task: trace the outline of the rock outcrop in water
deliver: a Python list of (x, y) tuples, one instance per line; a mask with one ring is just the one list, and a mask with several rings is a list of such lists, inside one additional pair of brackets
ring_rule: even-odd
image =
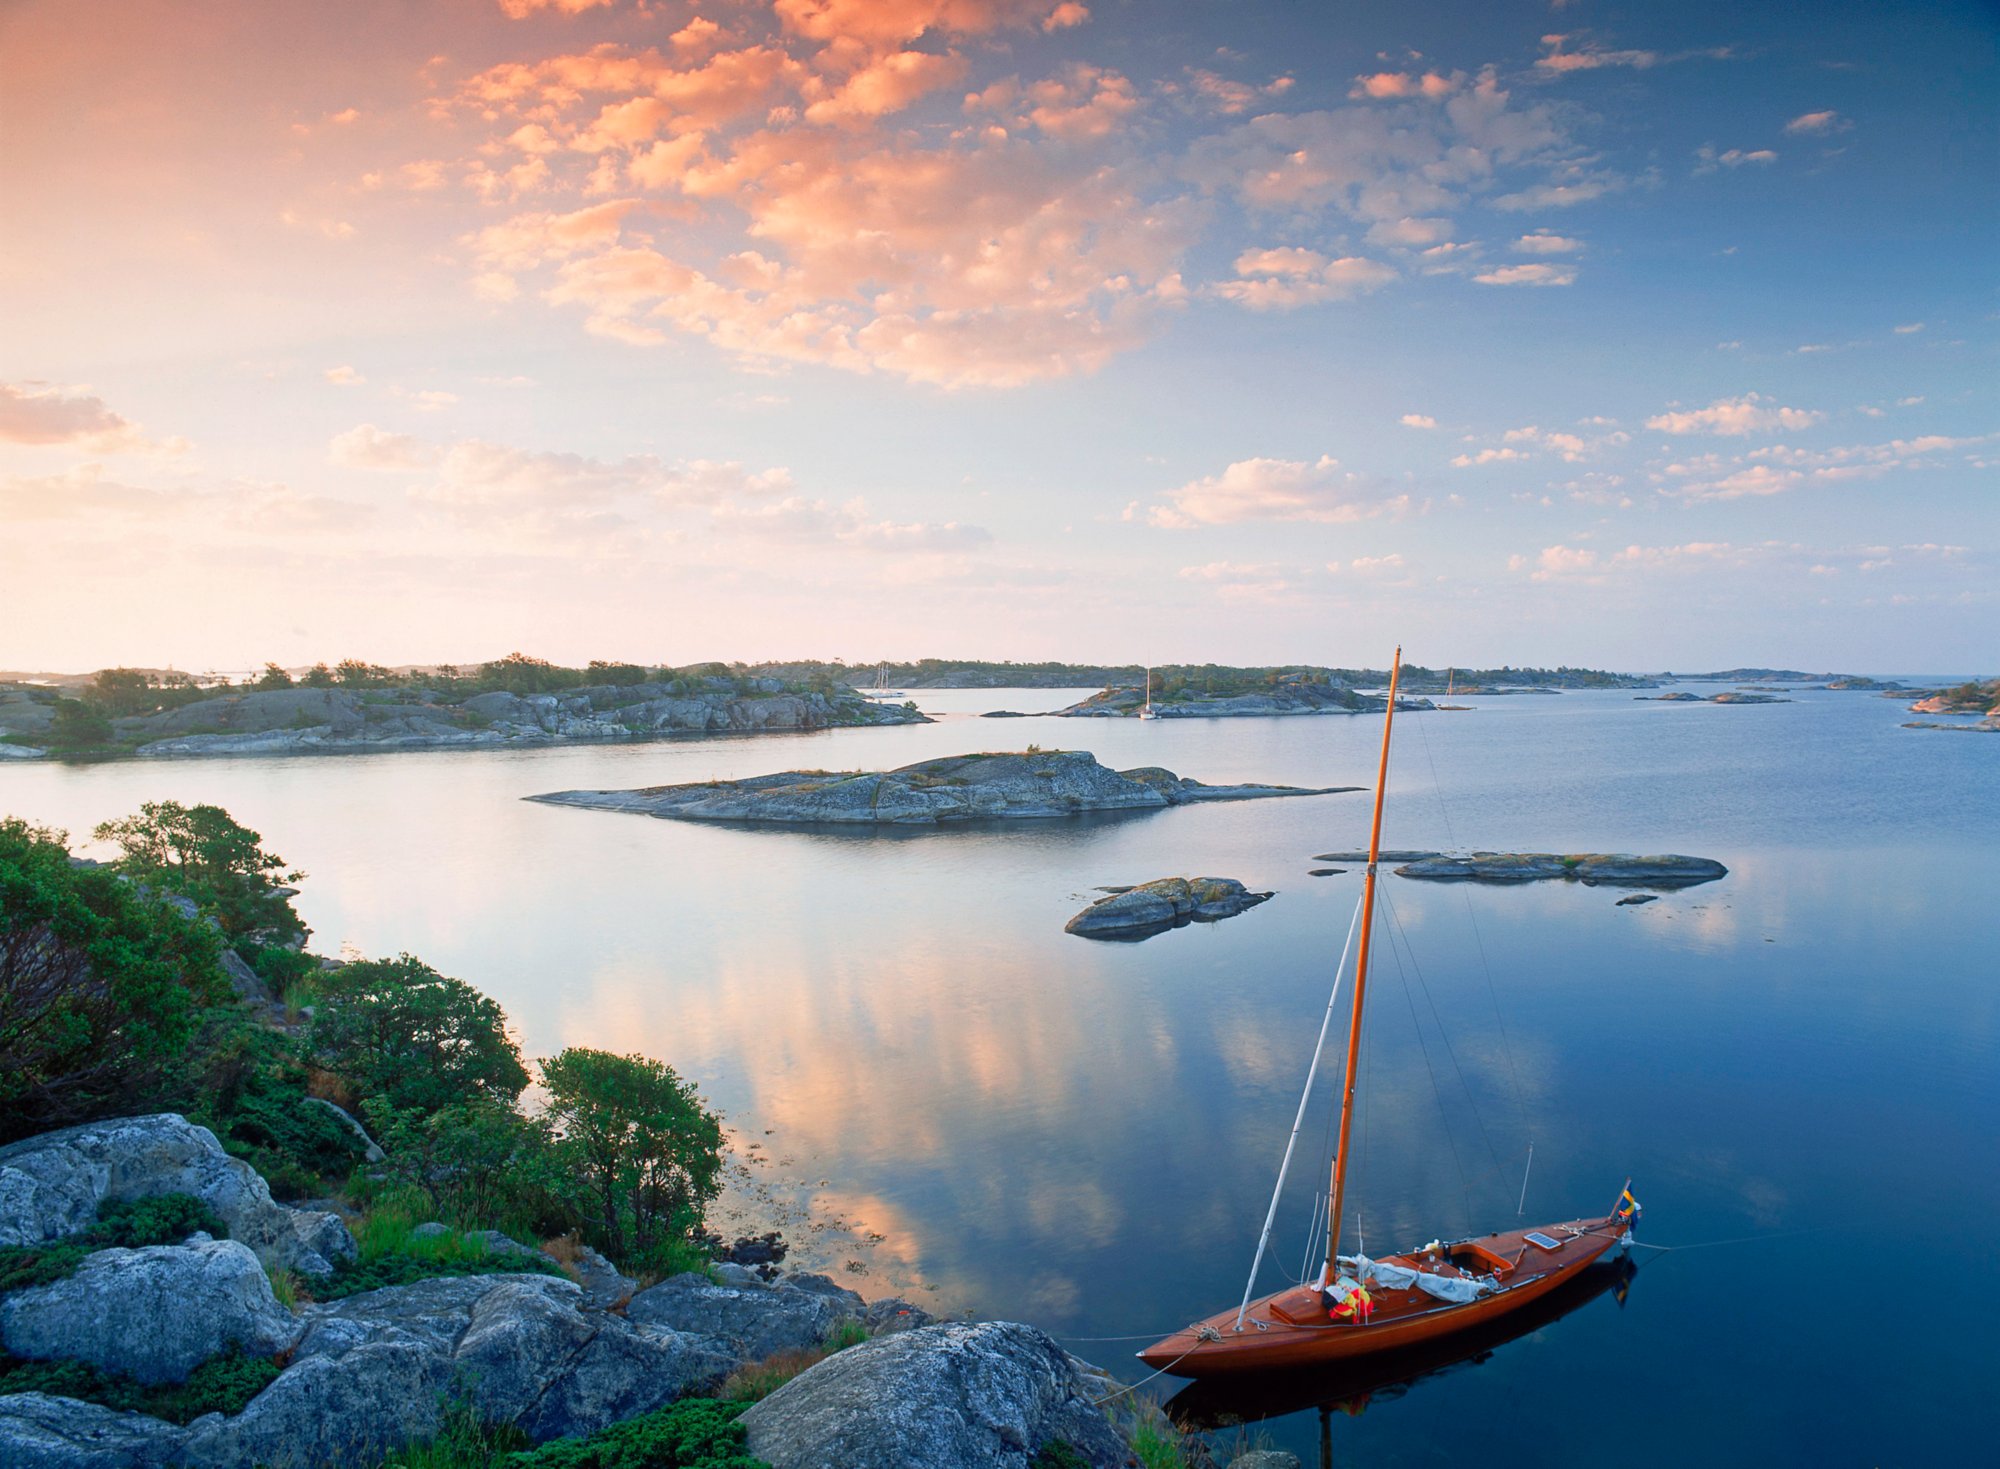
[(1249, 891), (1239, 880), (1210, 877), (1188, 878), (1175, 877), (1155, 880), (1124, 889), (1114, 890), (1072, 918), (1065, 926), (1065, 932), (1093, 938), (1138, 939), (1192, 922), (1212, 922), (1236, 915), (1269, 899), (1274, 893)]
[(1155, 766), (1118, 772), (1101, 765), (1088, 751), (972, 754), (928, 760), (886, 772), (790, 771), (746, 779), (607, 791), (576, 790), (527, 797), (540, 802), (677, 819), (720, 822), (910, 826), (983, 819), (1042, 818), (1091, 812), (1153, 809), (1196, 802), (1326, 794), (1358, 787), (1314, 789), (1255, 784), (1210, 786)]
[(1686, 886), (1712, 881), (1727, 875), (1728, 868), (1714, 860), (1678, 855), (1499, 853), (1478, 853), (1462, 856), (1431, 855), (1393, 869), (1401, 877), (1435, 880), (1467, 880), (1508, 883), (1555, 879), (1579, 881), (1587, 885)]

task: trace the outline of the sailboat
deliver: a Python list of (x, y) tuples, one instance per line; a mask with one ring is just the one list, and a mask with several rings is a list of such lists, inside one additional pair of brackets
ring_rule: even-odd
[(1145, 701), (1137, 717), (1143, 720), (1152, 720), (1161, 717), (1153, 708), (1151, 693), (1151, 671), (1149, 666), (1146, 670), (1145, 683)]
[(1435, 1240), (1417, 1249), (1376, 1259), (1339, 1253), (1370, 951), (1390, 742), (1400, 677), (1401, 648), (1397, 648), (1389, 686), (1364, 889), (1357, 917), (1360, 939), (1353, 984), (1344, 1081), (1327, 1204), (1325, 1261), (1317, 1279), (1251, 1300), (1338, 995), (1344, 952), (1242, 1302), (1171, 1333), (1136, 1355), (1158, 1371), (1198, 1379), (1340, 1362), (1427, 1344), (1482, 1328), (1555, 1290), (1611, 1251), (1628, 1245), (1640, 1211), (1627, 1179), (1607, 1213), (1451, 1241)]

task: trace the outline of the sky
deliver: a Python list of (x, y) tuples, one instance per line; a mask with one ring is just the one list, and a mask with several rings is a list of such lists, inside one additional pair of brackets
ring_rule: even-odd
[(1398, 642), (1423, 663), (1995, 673), (2000, 466), (2000, 12), (1990, 3), (1619, 3), (1615, 0), (342, 0), (0, 0), (0, 667), (249, 669), (268, 661), (468, 662), (518, 649), (560, 661), (949, 657), (1382, 666)]

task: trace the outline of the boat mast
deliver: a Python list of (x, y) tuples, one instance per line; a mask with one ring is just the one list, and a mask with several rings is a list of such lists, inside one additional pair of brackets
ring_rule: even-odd
[(1401, 647), (1396, 648), (1387, 701), (1363, 897), (1360, 935), (1340, 1117), (1339, 1137), (1331, 1176), (1324, 1285), (1330, 1285), (1337, 1273), (1336, 1262), (1340, 1233), (1359, 1052), (1358, 1048), (1368, 970), (1391, 732), (1399, 682)]

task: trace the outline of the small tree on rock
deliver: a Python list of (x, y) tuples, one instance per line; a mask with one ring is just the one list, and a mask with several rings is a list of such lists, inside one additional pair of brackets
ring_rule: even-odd
[(541, 1120), (548, 1133), (550, 1155), (577, 1211), (607, 1254), (637, 1262), (686, 1240), (702, 1225), (708, 1203), (719, 1193), (723, 1141), (719, 1118), (703, 1105), (693, 1086), (660, 1061), (571, 1047), (539, 1065), (549, 1102)]
[(220, 807), (205, 804), (188, 807), (173, 801), (143, 803), (139, 815), (99, 825), (93, 833), (98, 840), (118, 843), (124, 854), (117, 867), (134, 878), (187, 895), (211, 909), (230, 938), (270, 929), (285, 938), (306, 932), (279, 887), (299, 880), (304, 874), (286, 870), (284, 859), (261, 848), (259, 834), (238, 824)]
[(530, 1080), (498, 1003), (459, 980), (442, 975), (411, 955), (391, 960), (359, 961), (326, 973), (317, 981), (318, 999), (305, 1041), (318, 1062), (353, 1081), (364, 1098), (382, 1098), (391, 1108), (427, 1117), (452, 1104), (483, 1100), (510, 1106)]

